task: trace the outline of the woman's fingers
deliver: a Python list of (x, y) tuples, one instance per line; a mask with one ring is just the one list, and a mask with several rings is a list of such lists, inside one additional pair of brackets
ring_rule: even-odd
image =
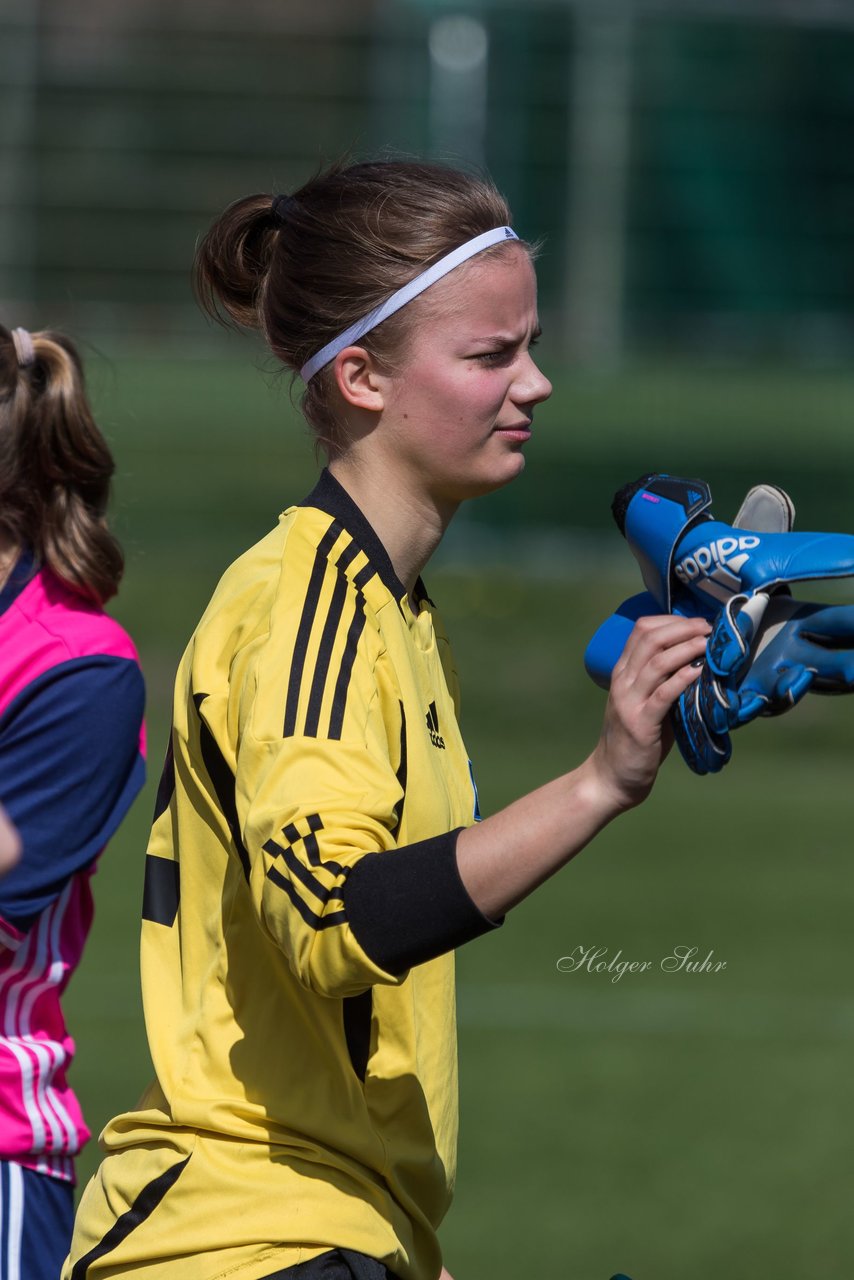
[(650, 697), (661, 705), (666, 712), (673, 705), (685, 690), (700, 677), (700, 667), (693, 661), (689, 659), (687, 664), (681, 666), (652, 690)]
[(668, 720), (670, 707), (698, 676), (710, 628), (703, 620), (658, 616), (639, 620), (612, 675), (610, 695), (599, 745), (594, 755), (600, 773), (621, 805), (634, 805), (646, 795), (673, 741)]
[[(703, 657), (710, 628), (704, 620), (675, 618), (666, 616), (639, 620), (613, 673), (612, 684), (643, 698), (660, 691), (660, 696), (669, 696), (672, 702), (699, 672), (690, 665)], [(677, 676), (675, 685), (668, 683)]]
[(691, 619), (668, 615), (657, 615), (638, 619), (627, 641), (621, 660), (630, 665), (637, 660), (645, 661), (654, 653), (666, 650), (684, 643), (692, 644), (701, 639), (704, 643), (712, 628), (704, 619), (696, 618)]

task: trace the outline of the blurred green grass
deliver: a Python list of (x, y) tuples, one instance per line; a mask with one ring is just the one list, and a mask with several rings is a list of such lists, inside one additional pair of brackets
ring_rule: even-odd
[[(647, 805), (614, 824), (577, 860), (511, 914), (500, 932), (459, 952), (462, 1128), (457, 1198), (442, 1233), (455, 1280), (507, 1280), (518, 1275), (603, 1280), (622, 1267), (636, 1280), (744, 1280), (760, 1271), (782, 1278), (842, 1273), (854, 1246), (850, 1201), (854, 1156), (851, 1134), (854, 1020), (849, 939), (853, 880), (849, 869), (852, 724), (849, 700), (811, 700), (789, 719), (755, 725), (736, 738), (734, 764), (718, 778), (697, 779), (672, 758)], [(594, 744), (604, 699), (582, 673), (583, 646), (601, 618), (638, 585), (628, 554), (610, 523), (612, 490), (650, 468), (710, 478), (719, 515), (732, 514), (747, 486), (763, 478), (789, 484), (804, 527), (852, 527), (854, 375), (820, 372), (641, 369), (613, 378), (558, 376), (554, 398), (537, 415), (525, 475), (509, 490), (476, 503), (427, 580), (451, 632), (463, 683), (463, 725), (486, 813), (578, 762)], [(145, 793), (106, 853), (96, 883), (98, 913), (87, 953), (68, 993), (68, 1018), (79, 1047), (73, 1077), (93, 1129), (134, 1102), (150, 1076), (138, 991), (137, 947), (144, 847), (168, 723), (172, 677), (183, 648), (223, 568), (311, 487), (316, 470), (313, 447), (282, 383), (229, 351), (221, 360), (92, 359), (88, 374), (98, 414), (118, 456), (117, 523), (128, 555), (127, 579), (114, 609), (140, 645), (149, 690), (150, 776)], [(582, 945), (654, 964), (612, 983), (607, 973), (559, 973), (556, 962)], [(681, 944), (727, 962), (718, 974), (662, 973), (660, 960)], [(94, 1142), (79, 1163), (83, 1182), (98, 1161)], [(533, 537), (536, 527), (562, 531), (557, 537)]]

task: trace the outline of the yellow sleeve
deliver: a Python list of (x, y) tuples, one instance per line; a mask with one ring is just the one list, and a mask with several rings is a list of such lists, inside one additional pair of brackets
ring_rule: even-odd
[(314, 992), (334, 998), (358, 994), (374, 984), (400, 984), (410, 966), (429, 960), (494, 927), (472, 903), (459, 876), (456, 861), (457, 828), (401, 848), (396, 841), (407, 773), (402, 694), (378, 625), (358, 585), (328, 562), (313, 571), (304, 598), (295, 601), (282, 591), (271, 613), (269, 631), (253, 639), (251, 657), (232, 661), (227, 708), (208, 697), (197, 710), (210, 725), (227, 723), (234, 754), (234, 826), (232, 830), (260, 923), (285, 954), (297, 979)]
[(297, 978), (319, 995), (352, 995), (375, 983), (395, 983), (402, 980), (370, 959), (351, 932), (343, 890), (352, 867), (365, 855), (395, 848), (396, 811), (404, 793), (395, 771), (400, 767), (400, 713), (381, 639), (360, 591), (329, 566), (314, 584), (315, 609), (306, 623), (307, 611), (282, 602), (272, 615), (270, 632), (246, 672), (238, 697), (236, 771), (237, 814), (248, 860), (250, 889), (261, 923), (285, 953)]

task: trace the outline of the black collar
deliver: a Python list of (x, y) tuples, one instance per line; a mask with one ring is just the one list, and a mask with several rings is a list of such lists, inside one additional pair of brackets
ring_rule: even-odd
[(37, 570), (33, 551), (26, 546), (21, 552), (0, 593), (0, 615), (4, 614), (13, 603), (36, 574)]
[[(365, 553), (372, 567), (398, 603), (406, 596), (407, 592), (395, 571), (388, 553), (370, 523), (350, 496), (328, 469), (324, 468), (314, 489), (299, 505), (318, 509), (338, 519), (357, 544)], [(423, 583), (419, 577), (413, 594), (418, 605), (423, 600), (429, 600)]]

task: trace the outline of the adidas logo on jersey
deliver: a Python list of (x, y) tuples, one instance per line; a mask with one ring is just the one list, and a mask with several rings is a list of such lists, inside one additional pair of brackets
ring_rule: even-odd
[(426, 715), (426, 722), (432, 744), (439, 749), (445, 749), (445, 742), (439, 732), (439, 726), (436, 706), (435, 702), (432, 702)]
[(754, 535), (745, 535), (740, 537), (722, 537), (696, 549), (677, 563), (674, 568), (675, 577), (685, 585), (695, 585), (717, 598), (724, 601), (741, 589), (740, 571), (750, 558), (749, 552), (759, 546), (760, 538)]

